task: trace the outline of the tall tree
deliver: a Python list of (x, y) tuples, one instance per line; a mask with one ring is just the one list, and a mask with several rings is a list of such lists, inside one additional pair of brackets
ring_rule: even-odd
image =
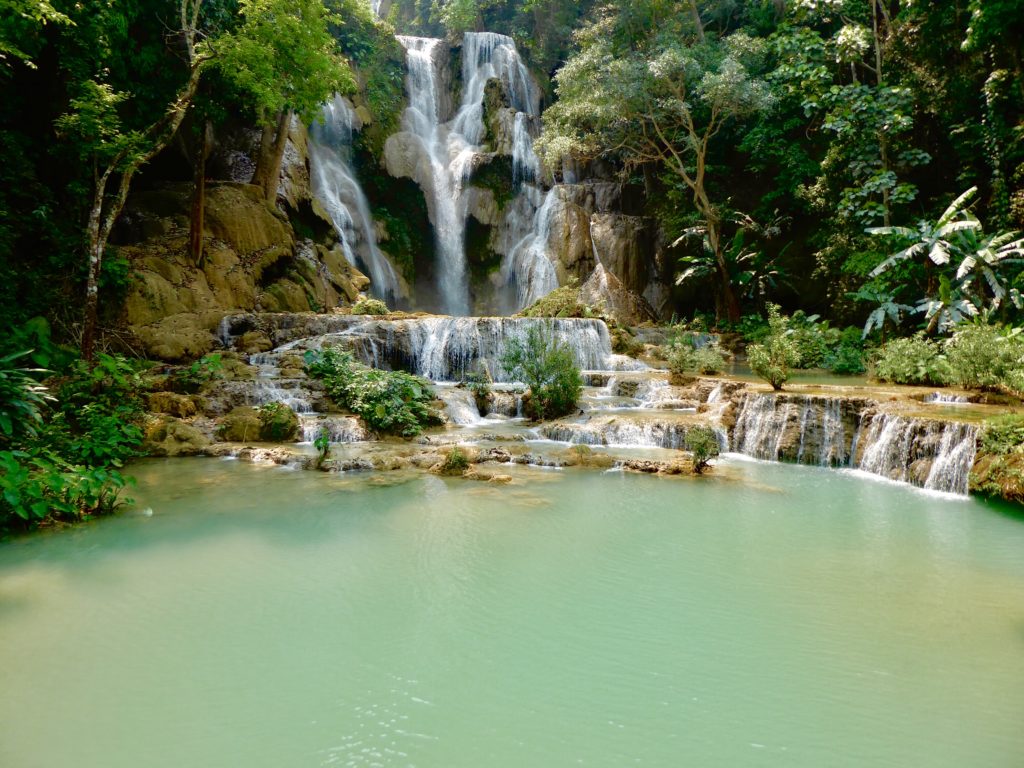
[[(638, 25), (643, 32), (626, 46), (615, 45), (619, 32), (615, 15), (607, 15), (579, 34), (580, 50), (556, 76), (559, 100), (545, 114), (545, 129), (538, 146), (549, 169), (555, 170), (565, 157), (585, 160), (604, 157), (621, 161), (627, 169), (652, 164), (669, 172), (688, 189), (716, 263), (719, 314), (738, 321), (741, 311), (724, 252), (723, 211), (710, 186), (709, 158), (715, 140), (728, 121), (770, 108), (772, 99), (766, 84), (748, 68), (760, 53), (760, 43), (742, 33), (714, 39), (693, 28), (700, 19), (655, 18), (653, 26)], [(640, 12), (630, 9), (631, 25)]]
[(203, 0), (180, 0), (177, 32), (185, 55), (188, 76), (176, 97), (156, 120), (142, 130), (124, 130), (118, 111), (130, 98), (128, 94), (114, 90), (110, 85), (94, 78), (84, 79), (70, 105), (72, 109), (57, 120), (57, 132), (74, 141), (83, 160), (92, 167), (94, 183), (86, 230), (86, 242), (88, 263), (81, 349), (83, 359), (93, 360), (98, 312), (99, 279), (105, 250), (111, 232), (125, 204), (135, 172), (169, 144), (183, 120), (195, 96), (203, 70), (212, 57), (211, 50), (201, 38), (198, 21)]
[(253, 182), (262, 189), (268, 202), (273, 202), (276, 197), (281, 165), (293, 116), (298, 115), (305, 123), (314, 119), (320, 106), (335, 92), (349, 93), (355, 89), (355, 81), (347, 64), (338, 52), (336, 43), (329, 31), (329, 25), (341, 20), (326, 9), (322, 0), (240, 0), (239, 7), (242, 21), (237, 30), (223, 37), (218, 45), (218, 65), (225, 79), (247, 94), (263, 126)]

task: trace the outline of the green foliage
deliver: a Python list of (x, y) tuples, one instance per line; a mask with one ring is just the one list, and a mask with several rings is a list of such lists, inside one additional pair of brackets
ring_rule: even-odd
[(457, 446), (450, 449), (446, 454), (440, 469), (440, 473), (446, 475), (460, 475), (469, 469), (470, 463), (466, 454)]
[(0, 527), (34, 523), (47, 518), (73, 520), (113, 510), (127, 481), (119, 472), (128, 458), (137, 455), (143, 438), (140, 427), (142, 382), (138, 365), (124, 358), (100, 354), (92, 368), (80, 362), (73, 365), (66, 376), (55, 382), (53, 397), (39, 383), (20, 383), (36, 388), (31, 401), (22, 396), (23, 408), (11, 409), (8, 401), (4, 413), (14, 413), (18, 421), (12, 420), (13, 428), (0, 434)]
[(397, 434), (407, 437), (416, 436), (435, 417), (427, 406), (434, 397), (429, 383), (418, 377), (402, 371), (387, 371), (372, 369), (356, 363), (351, 353), (332, 347), (317, 351), (308, 351), (305, 355), (307, 372), (312, 376), (323, 381), (328, 395), (339, 405), (362, 417), (371, 428), (379, 432)]
[(558, 340), (552, 329), (548, 325), (532, 324), (528, 327), (525, 339), (514, 338), (509, 341), (501, 360), (502, 367), (514, 378), (529, 386), (529, 397), (525, 404), (526, 411), (535, 420), (558, 417), (570, 413), (576, 406), (582, 392), (582, 381), (579, 369), (569, 347)]
[(46, 387), (39, 383), (33, 376), (45, 373), (44, 369), (20, 367), (18, 361), (29, 356), (31, 351), (23, 351), (0, 357), (0, 444), (6, 443), (25, 435), (35, 435), (37, 426), (42, 423), (42, 412), (48, 401), (53, 399)]
[(716, 344), (707, 344), (699, 347), (695, 346), (691, 337), (675, 339), (670, 345), (667, 360), (670, 371), (677, 374), (688, 372), (695, 372), (706, 375), (711, 375), (723, 372), (725, 368), (725, 358)]
[(1019, 329), (1004, 329), (981, 321), (962, 325), (945, 345), (945, 354), (951, 370), (951, 380), (962, 387), (974, 389), (993, 389), (1004, 387), (1019, 392), (1024, 392), (1024, 337)]
[(875, 361), (874, 374), (880, 380), (900, 384), (941, 386), (949, 383), (951, 376), (950, 365), (939, 344), (926, 338), (922, 333), (911, 337), (892, 340), (881, 348)]
[(794, 367), (804, 369), (825, 367), (831, 350), (838, 344), (841, 332), (830, 327), (828, 321), (819, 322), (819, 315), (807, 315), (801, 310), (796, 310), (789, 319), (789, 325), (793, 341), (796, 346), (799, 356), (799, 361)]
[(862, 340), (860, 330), (850, 326), (841, 333), (838, 344), (830, 350), (825, 360), (825, 367), (829, 369), (834, 373), (842, 375), (852, 375), (862, 373), (866, 370)]
[(222, 357), (219, 353), (211, 353), (203, 356), (186, 367), (176, 370), (171, 378), (176, 390), (185, 393), (196, 393), (207, 383), (224, 377), (224, 368)]
[(294, 412), (286, 404), (278, 402), (272, 402), (260, 406), (257, 410), (260, 423), (260, 437), (265, 440), (276, 442), (284, 442), (294, 438), (298, 428), (298, 421)]
[(693, 469), (696, 474), (701, 474), (709, 464), (709, 459), (719, 456), (720, 448), (717, 436), (712, 428), (704, 425), (698, 425), (690, 428), (686, 433), (685, 440), (687, 449), (692, 453)]
[(598, 313), (588, 305), (582, 303), (579, 298), (579, 281), (575, 277), (570, 279), (569, 283), (552, 291), (521, 311), (518, 315), (526, 317), (542, 317), (557, 318), (580, 317), (597, 317)]
[(789, 371), (800, 362), (800, 352), (789, 326), (789, 319), (781, 315), (777, 305), (769, 304), (768, 309), (769, 332), (763, 343), (750, 346), (747, 350), (748, 359), (752, 371), (761, 378), (765, 380), (776, 390), (780, 390), (789, 377)]
[(330, 433), (325, 427), (321, 427), (316, 434), (313, 444), (317, 452), (316, 466), (319, 468), (329, 459), (331, 450)]
[(479, 369), (468, 374), (462, 383), (474, 394), (477, 401), (482, 401), (489, 397), (491, 393), (492, 378), (482, 365)]
[(980, 435), (980, 448), (985, 453), (1001, 455), (1024, 452), (1024, 414), (1005, 414), (986, 421)]
[(215, 64), (222, 76), (247, 98), (256, 113), (266, 120), (285, 110), (295, 111), (306, 122), (310, 122), (318, 113), (321, 104), (335, 92), (352, 93), (355, 89), (355, 81), (347, 64), (337, 51), (337, 45), (327, 26), (340, 20), (327, 10), (322, 0), (239, 0), (240, 23), (237, 29), (223, 36), (217, 43)]
[(352, 314), (361, 315), (387, 315), (390, 311), (385, 302), (377, 299), (367, 298), (363, 298), (354, 303), (351, 308)]

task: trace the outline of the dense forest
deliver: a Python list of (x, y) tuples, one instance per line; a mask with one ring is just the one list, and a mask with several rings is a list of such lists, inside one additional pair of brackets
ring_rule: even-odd
[[(423, 195), (382, 171), (385, 140), (399, 127), (407, 104), (405, 51), (395, 34), (444, 38), (455, 50), (464, 32), (492, 31), (511, 36), (539, 88), (542, 113), (535, 145), (547, 185), (580, 178), (614, 181), (630, 191), (632, 211), (657, 223), (659, 243), (670, 264), (673, 289), (661, 320), (741, 334), (752, 343), (799, 331), (818, 345), (802, 363), (861, 372), (863, 347), (904, 337), (879, 369), (892, 381), (949, 383), (1024, 391), (1020, 327), (1024, 314), (1024, 118), (1024, 2), (1017, 0), (384, 0), (135, 0), (119, 3), (0, 0), (0, 310), (3, 398), (0, 440), (8, 507), (42, 516), (60, 495), (67, 510), (102, 507), (121, 462), (138, 451), (141, 370), (122, 308), (143, 255), (129, 247), (151, 223), (129, 212), (134, 195), (184, 194), (182, 256), (201, 269), (211, 247), (204, 234), (208, 180), (236, 178), (224, 158), (242, 157), (252, 195), (298, 235), (321, 226), (309, 210), (280, 199), (279, 183), (293, 122), (311, 126), (335, 93), (356, 103), (363, 127), (354, 140), (355, 163), (401, 279), (412, 285), (432, 244)], [(209, 376), (204, 357), (178, 378)], [(328, 310), (338, 293), (308, 305)], [(189, 363), (188, 347), (166, 358)], [(61, 376), (46, 388), (37, 382), (52, 372)], [(78, 483), (80, 495), (54, 492)]]

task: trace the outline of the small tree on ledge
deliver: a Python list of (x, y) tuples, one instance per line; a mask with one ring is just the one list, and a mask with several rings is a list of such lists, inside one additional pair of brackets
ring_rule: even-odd
[(750, 346), (747, 351), (750, 367), (756, 375), (765, 380), (777, 391), (781, 390), (784, 383), (788, 380), (790, 369), (799, 363), (800, 357), (796, 343), (789, 328), (789, 319), (780, 314), (779, 306), (775, 304), (768, 304), (769, 334), (764, 343)]

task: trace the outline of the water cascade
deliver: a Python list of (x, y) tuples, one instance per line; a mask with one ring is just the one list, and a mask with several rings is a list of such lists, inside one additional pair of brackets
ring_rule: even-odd
[(321, 118), (312, 124), (309, 134), (309, 151), (312, 192), (323, 205), (333, 224), (346, 260), (366, 273), (371, 278), (371, 292), (391, 306), (397, 305), (404, 296), (400, 279), (391, 263), (378, 247), (375, 231), (367, 200), (350, 164), (352, 137), (356, 119), (352, 108), (344, 98), (337, 96), (324, 105)]
[[(514, 296), (510, 309), (515, 311), (529, 305), (559, 286), (554, 264), (548, 256), (548, 244), (552, 220), (558, 199), (554, 189), (547, 192), (541, 205), (530, 216), (531, 225), (502, 261), (501, 270), (502, 279), (509, 292), (510, 298)], [(524, 218), (520, 212), (523, 205), (511, 208), (510, 217), (518, 217), (511, 223), (510, 232), (522, 231)], [(532, 195), (540, 192), (531, 187), (524, 187), (519, 199), (528, 203)]]
[(962, 494), (967, 494), (969, 473), (975, 459), (977, 440), (977, 427), (970, 424), (906, 418), (885, 413), (866, 416), (857, 441), (860, 451), (856, 466), (862, 470), (894, 480), (911, 483), (929, 489)]
[(484, 94), (488, 81), (494, 79), (501, 81), (516, 112), (512, 128), (512, 151), (515, 174), (523, 180), (536, 178), (539, 173), (539, 164), (533, 150), (528, 120), (536, 116), (538, 100), (529, 74), (510, 37), (494, 33), (465, 33), (462, 48), (462, 100), (452, 120), (445, 123), (443, 82), (444, 42), (438, 39), (403, 36), (397, 37), (406, 50), (409, 105), (403, 117), (403, 130), (417, 138), (420, 158), (413, 176), (427, 196), (439, 256), (438, 283), (442, 311), (454, 315), (468, 315), (470, 304), (466, 275), (465, 234), (468, 202), (464, 187), (471, 173), (485, 133), (483, 106)]
[(961, 494), (967, 493), (968, 477), (976, 452), (977, 428), (969, 424), (912, 418), (886, 413), (871, 413), (870, 402), (846, 398), (749, 394), (743, 398), (733, 432), (734, 451), (760, 459), (792, 461), (823, 466), (848, 466), (876, 475), (929, 489)]

